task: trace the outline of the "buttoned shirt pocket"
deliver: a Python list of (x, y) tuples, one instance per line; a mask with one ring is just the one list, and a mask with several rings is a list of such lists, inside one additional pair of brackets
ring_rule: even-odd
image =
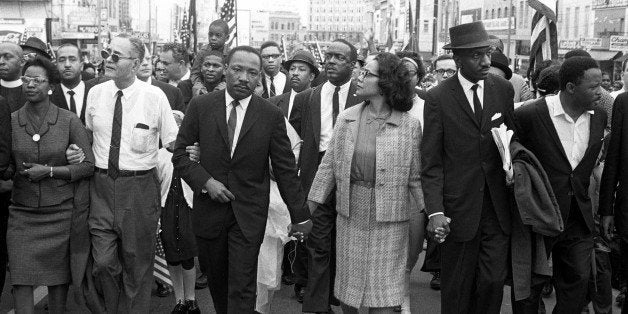
[(131, 150), (136, 153), (140, 153), (140, 154), (149, 152), (150, 148), (154, 146), (155, 144), (157, 128), (154, 126), (150, 126), (149, 122), (143, 121), (139, 121), (134, 124), (134, 127), (132, 131)]

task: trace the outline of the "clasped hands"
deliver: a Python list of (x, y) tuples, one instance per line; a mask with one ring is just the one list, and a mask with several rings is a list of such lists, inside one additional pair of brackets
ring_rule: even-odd
[(428, 234), (436, 241), (440, 243), (444, 242), (447, 236), (450, 232), (449, 224), (452, 220), (443, 214), (438, 214), (429, 218), (429, 221), (427, 227)]

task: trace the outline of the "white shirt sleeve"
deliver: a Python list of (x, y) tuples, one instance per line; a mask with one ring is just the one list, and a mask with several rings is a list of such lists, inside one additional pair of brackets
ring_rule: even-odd
[(178, 129), (176, 122), (172, 113), (171, 108), (165, 94), (160, 93), (158, 100), (160, 110), (159, 125), (160, 138), (164, 147), (176, 140)]

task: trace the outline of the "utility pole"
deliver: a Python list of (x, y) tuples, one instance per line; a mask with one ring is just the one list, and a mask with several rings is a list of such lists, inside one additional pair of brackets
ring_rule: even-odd
[(513, 13), (512, 8), (513, 8), (512, 4), (512, 0), (509, 0), (509, 9), (508, 7), (509, 16), (507, 16), (508, 20), (508, 29), (507, 40), (506, 55), (508, 58), (508, 60), (510, 60), (511, 42), (511, 37), (512, 21), (512, 17)]
[(415, 11), (415, 21), (414, 25), (415, 37), (415, 46), (416, 50), (415, 52), (419, 53), (420, 50), (419, 45), (420, 24), (420, 10), (421, 2), (420, 0), (416, 0), (415, 5), (416, 10)]
[(97, 0), (97, 13), (98, 33), (98, 53), (103, 50), (102, 39), (102, 22), (101, 18), (102, 4), (102, 0)]
[(433, 40), (432, 47), (432, 55), (436, 55), (438, 48), (437, 49), (438, 41), (437, 43), (438, 36), (437, 32), (438, 26), (438, 5), (439, 1), (438, 0), (434, 0), (433, 21), (433, 27), (432, 42)]

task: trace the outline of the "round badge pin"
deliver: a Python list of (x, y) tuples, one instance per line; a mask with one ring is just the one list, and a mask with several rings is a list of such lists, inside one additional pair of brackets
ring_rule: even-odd
[(39, 134), (35, 134), (36, 135), (33, 135), (32, 139), (34, 140), (32, 141), (38, 142), (40, 139), (41, 138)]

